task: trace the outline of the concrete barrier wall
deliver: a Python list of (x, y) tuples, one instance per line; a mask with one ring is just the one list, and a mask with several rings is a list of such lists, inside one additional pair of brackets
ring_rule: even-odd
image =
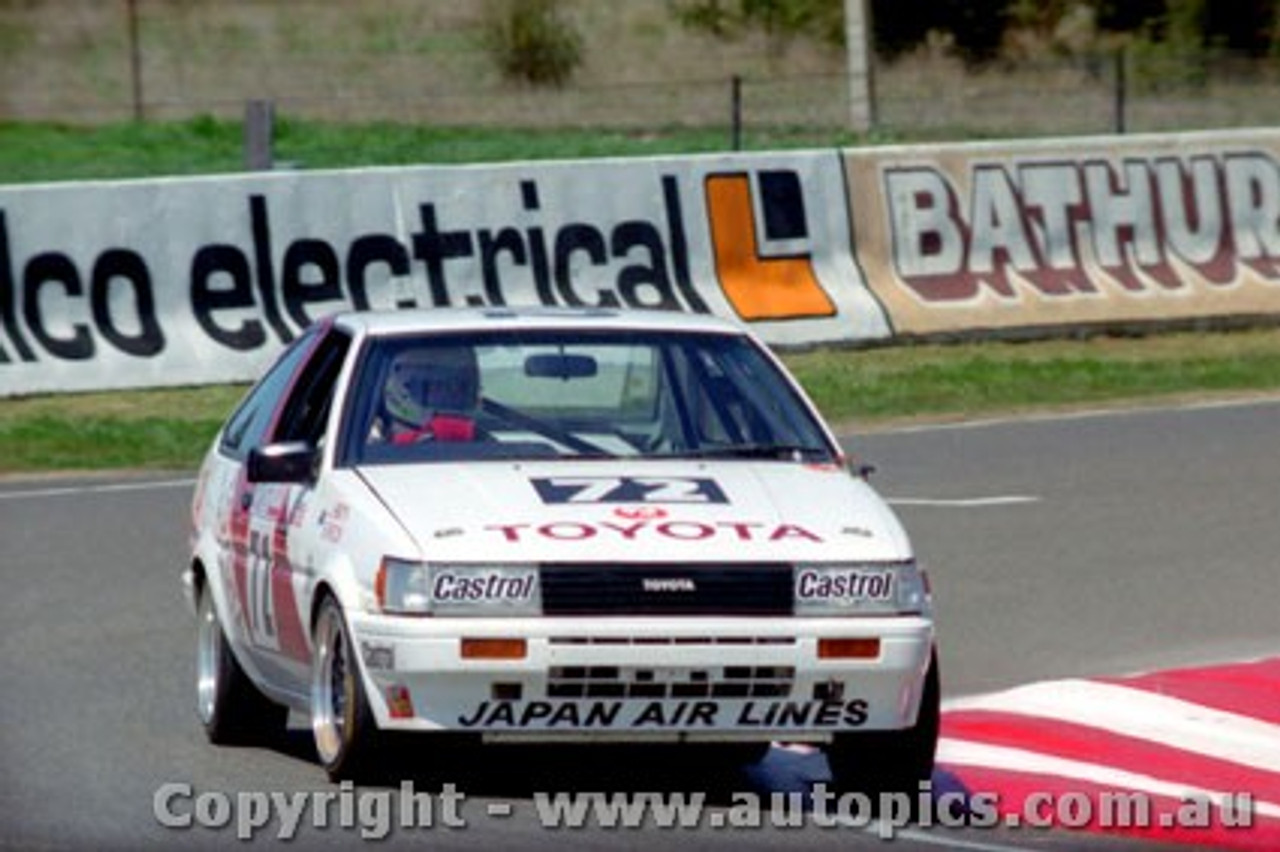
[(310, 321), (342, 309), (519, 305), (630, 307), (717, 313), (747, 322), (774, 346), (884, 342), (899, 336), (978, 333), (1209, 317), (1280, 315), (1280, 132), (1262, 131), (1019, 143), (320, 172), (0, 187), (0, 395), (249, 380)]

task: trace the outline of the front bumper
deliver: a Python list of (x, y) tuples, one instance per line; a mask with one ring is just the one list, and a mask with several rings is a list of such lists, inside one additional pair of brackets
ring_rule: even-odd
[[(903, 729), (914, 724), (934, 640), (933, 621), (924, 617), (860, 618), (667, 618), (659, 617), (488, 619), (406, 618), (354, 613), (349, 624), (361, 662), (368, 699), (380, 728), (400, 730), (447, 730), (482, 734), (485, 740), (763, 740), (824, 741), (839, 731)], [(462, 656), (463, 639), (524, 639), (525, 655), (515, 659), (469, 659)], [(863, 657), (824, 659), (818, 656), (822, 639), (856, 640)]]

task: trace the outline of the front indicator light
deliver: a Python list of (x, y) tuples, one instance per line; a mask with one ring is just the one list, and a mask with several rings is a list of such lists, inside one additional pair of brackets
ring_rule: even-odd
[(465, 659), (512, 660), (524, 659), (527, 655), (527, 641), (523, 639), (489, 638), (469, 638), (465, 637), (460, 640), (460, 656)]
[(823, 638), (818, 641), (817, 656), (821, 659), (877, 659), (880, 654), (880, 640), (876, 638)]

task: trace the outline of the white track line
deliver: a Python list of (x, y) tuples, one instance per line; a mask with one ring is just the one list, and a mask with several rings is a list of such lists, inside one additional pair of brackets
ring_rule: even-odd
[[(944, 834), (936, 834), (917, 829), (904, 827), (893, 830), (892, 840), (902, 840), (922, 845), (930, 845), (950, 849), (970, 850), (970, 852), (1035, 852), (1033, 848), (960, 839)], [(868, 826), (857, 825), (866, 833), (876, 836), (886, 843), (892, 842), (882, 836), (880, 829), (874, 825)]]
[(1030, 412), (949, 422), (892, 425), (881, 428), (873, 426), (865, 429), (853, 429), (850, 438), (854, 440), (864, 435), (906, 435), (931, 432), (965, 430), (1043, 423), (1064, 422), (1086, 419), (1137, 416), (1163, 413), (1209, 411), (1236, 408), (1248, 408), (1265, 407), (1280, 404), (1280, 396), (1267, 393), (1240, 399), (1212, 399), (1171, 405), (1156, 403), (1149, 405), (1140, 404), (1129, 407), (1107, 407), (1080, 409), (1068, 411)]
[(913, 507), (934, 507), (979, 508), (1029, 504), (1041, 502), (1041, 498), (1037, 496), (1025, 495), (997, 495), (999, 496), (968, 498), (915, 498), (893, 497), (886, 498), (891, 505)]
[(0, 500), (12, 500), (93, 494), (131, 492), (194, 487), (196, 479), (172, 480), (116, 483), (7, 491), (0, 491)]
[(1180, 750), (1274, 773), (1280, 765), (1280, 725), (1127, 686), (1073, 679), (1033, 684), (990, 695), (947, 701), (946, 710), (987, 710), (1080, 724), (1126, 737), (1174, 746)]
[[(1165, 781), (1148, 775), (1135, 773), (1103, 765), (1040, 754), (1029, 750), (944, 738), (939, 741), (937, 757), (939, 763), (956, 766), (971, 766), (1016, 772), (1053, 776), (1182, 800), (1191, 797), (1206, 798), (1217, 807), (1236, 794)], [(1251, 804), (1258, 815), (1280, 818), (1280, 805), (1254, 799)]]

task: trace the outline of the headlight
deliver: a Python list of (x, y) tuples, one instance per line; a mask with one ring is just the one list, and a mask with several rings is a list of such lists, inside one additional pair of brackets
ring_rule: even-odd
[(930, 607), (929, 593), (923, 573), (913, 561), (885, 563), (796, 564), (794, 571), (794, 589), (795, 611), (796, 615), (819, 616), (926, 614)]
[(426, 564), (390, 558), (385, 558), (380, 565), (375, 582), (375, 593), (379, 609), (387, 613), (428, 614), (430, 610), (429, 592), (430, 580)]
[(375, 584), (375, 594), (381, 611), (394, 614), (461, 616), (539, 615), (542, 611), (537, 565), (432, 564), (388, 558), (381, 563)]

